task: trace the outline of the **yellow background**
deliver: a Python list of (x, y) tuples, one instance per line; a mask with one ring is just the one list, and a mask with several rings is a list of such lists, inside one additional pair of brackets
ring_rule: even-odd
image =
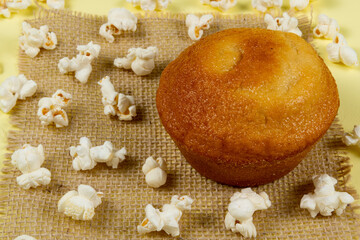
[[(339, 118), (346, 131), (351, 131), (354, 124), (360, 124), (360, 67), (350, 68), (340, 64), (334, 64), (327, 60), (326, 46), (331, 40), (315, 39), (315, 45), (329, 67), (337, 82), (341, 101), (341, 105), (339, 111)], [(349, 45), (360, 55), (360, 0), (313, 0), (311, 3), (313, 10), (314, 21), (316, 22), (318, 13), (323, 13), (337, 20), (341, 28), (340, 32), (344, 35)], [(18, 37), (21, 31), (21, 22), (32, 17), (37, 7), (33, 4), (29, 9), (20, 11), (12, 14), (10, 18), (0, 17), (0, 83), (8, 77), (14, 75), (18, 75), (17, 59), (18, 51)], [(124, 7), (133, 12), (139, 12), (143, 13), (142, 9), (132, 7), (132, 5), (124, 0), (65, 0), (67, 9), (101, 15), (106, 15), (111, 8), (118, 7)], [(164, 12), (173, 12), (177, 13), (184, 12), (207, 12), (214, 11), (219, 12), (218, 10), (206, 5), (202, 5), (199, 0), (173, 0), (172, 2)], [(352, 147), (347, 151), (353, 165), (351, 182), (360, 193), (360, 148)], [(7, 143), (7, 133), (11, 126), (9, 122), (9, 115), (3, 114), (0, 110), (0, 167), (1, 167)], [(228, 10), (225, 14), (248, 13), (255, 13), (251, 6), (251, 0), (238, 0), (238, 4), (233, 8)], [(288, 6), (290, 0), (284, 0), (284, 5)], [(311, 7), (308, 7), (306, 13), (310, 15), (310, 11)]]

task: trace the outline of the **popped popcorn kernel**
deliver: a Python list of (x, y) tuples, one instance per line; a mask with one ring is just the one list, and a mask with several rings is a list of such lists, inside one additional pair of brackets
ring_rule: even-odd
[(149, 156), (151, 157), (147, 158), (142, 168), (143, 173), (145, 174), (145, 178), (146, 182), (150, 187), (157, 188), (165, 184), (167, 179), (166, 166), (166, 162), (161, 158), (157, 158), (156, 161), (153, 157)]
[(0, 86), (0, 109), (5, 113), (6, 113), (10, 112), (12, 108), (16, 105), (18, 99), (23, 100), (25, 100), (25, 98), (30, 97), (34, 95), (37, 89), (37, 85), (33, 80), (29, 80), (22, 74), (18, 75), (20, 76), (13, 76), (6, 79)]
[(349, 194), (345, 192), (339, 192), (335, 190), (336, 179), (325, 174), (313, 176), (313, 181), (315, 188), (314, 193), (305, 194), (301, 200), (300, 207), (308, 210), (313, 218), (315, 218), (319, 212), (323, 216), (331, 216), (334, 210), (339, 217), (343, 213), (346, 208), (348, 204), (354, 203), (354, 198)]
[(97, 83), (101, 86), (102, 98), (102, 102), (104, 106), (104, 115), (117, 116), (119, 120), (130, 121), (137, 115), (136, 110), (135, 101), (133, 96), (125, 95), (121, 93), (116, 92), (115, 89), (108, 76), (106, 76), (101, 80)]
[(223, 11), (229, 10), (228, 9), (233, 7), (237, 4), (237, 0), (201, 0), (199, 1), (203, 4), (207, 4), (212, 6), (213, 7), (218, 8)]
[(169, 3), (171, 3), (171, 0), (127, 0), (127, 2), (132, 3), (133, 6), (135, 7), (140, 6), (141, 9), (144, 10), (152, 11), (157, 10), (166, 9)]
[(40, 48), (43, 48), (47, 50), (52, 50), (56, 48), (57, 42), (57, 38), (55, 33), (49, 31), (48, 25), (44, 25), (39, 28), (40, 29), (32, 28), (30, 24), (26, 22), (23, 22), (22, 25), (23, 30), (22, 33), (23, 34), (19, 39), (20, 44), (20, 48), (25, 51), (25, 52), (29, 57), (33, 58), (38, 55), (39, 51), (40, 53)]
[(37, 240), (35, 238), (28, 235), (22, 235), (17, 237), (13, 240)]
[(309, 0), (290, 0), (290, 8), (293, 9), (302, 10), (306, 8), (309, 4)]
[(350, 146), (355, 145), (360, 146), (360, 125), (355, 125), (353, 129), (352, 133), (345, 133), (342, 139), (345, 145)]
[(96, 192), (96, 190), (90, 186), (80, 184), (77, 191), (74, 190), (67, 193), (59, 200), (58, 205), (58, 212), (63, 213), (68, 216), (75, 220), (90, 220), (94, 217), (95, 213), (95, 208), (101, 204), (101, 199), (103, 196), (103, 192)]
[(313, 30), (313, 32), (314, 36), (319, 38), (323, 37), (327, 39), (334, 39), (339, 31), (340, 31), (340, 27), (336, 20), (328, 17), (328, 16), (324, 14), (320, 14), (318, 17), (318, 24)]
[(209, 29), (210, 27), (210, 25), (213, 21), (213, 15), (209, 14), (201, 16), (200, 18), (192, 14), (188, 14), (186, 18), (186, 25), (188, 28), (188, 33), (189, 37), (193, 40), (198, 40), (202, 37), (203, 33), (203, 30)]
[(51, 172), (47, 169), (41, 167), (45, 160), (44, 148), (41, 144), (37, 147), (33, 147), (29, 144), (25, 144), (22, 148), (14, 152), (11, 157), (11, 162), (13, 166), (14, 166), (24, 174), (18, 177), (17, 178), (17, 182), (19, 186), (25, 189), (34, 188), (43, 185), (48, 185), (51, 180)]
[(78, 45), (77, 48), (78, 53), (76, 57), (70, 59), (66, 57), (61, 59), (58, 64), (58, 66), (60, 73), (65, 74), (69, 72), (75, 72), (75, 78), (84, 84), (87, 83), (89, 77), (92, 71), (92, 66), (91, 64), (94, 59), (98, 57), (101, 49), (100, 45), (95, 44), (91, 41), (86, 45)]
[(252, 0), (252, 4), (253, 8), (254, 8), (261, 12), (265, 12), (270, 8), (275, 8), (273, 7), (281, 8), (283, 4), (283, 0)]
[(156, 209), (150, 204), (147, 205), (145, 209), (146, 216), (144, 220), (137, 226), (137, 230), (140, 234), (144, 234), (155, 231), (159, 231), (164, 230), (165, 232), (173, 237), (180, 235), (180, 231), (179, 222), (181, 218), (183, 210), (191, 210), (191, 205), (194, 201), (188, 196), (184, 196), (180, 197), (176, 195), (171, 198), (171, 203), (163, 205), (162, 210)]
[(228, 211), (225, 218), (225, 223), (226, 229), (228, 229), (235, 233), (238, 232), (243, 236), (247, 238), (256, 237), (257, 235), (256, 228), (252, 221), (254, 212), (258, 210), (265, 210), (271, 206), (271, 202), (268, 196), (264, 191), (258, 194), (250, 188), (246, 188), (238, 192), (234, 193), (230, 200), (231, 201), (228, 207)]
[(68, 122), (69, 123), (67, 114), (63, 108), (66, 108), (70, 103), (72, 98), (71, 94), (67, 93), (60, 89), (55, 92), (51, 98), (47, 97), (40, 99), (38, 106), (39, 108), (37, 114), (40, 120), (42, 125), (46, 126), (54, 123), (57, 128), (64, 127), (68, 126)]
[(301, 37), (302, 36), (302, 32), (301, 31), (298, 27), (298, 20), (294, 17), (290, 17), (287, 13), (283, 13), (283, 17), (281, 18), (273, 18), (270, 14), (266, 14), (264, 18), (265, 23), (268, 24), (267, 29), (293, 33)]
[(109, 166), (113, 168), (118, 168), (118, 164), (124, 161), (126, 157), (127, 151), (125, 147), (119, 150), (115, 150), (111, 142), (107, 141), (101, 146), (92, 147), (90, 140), (86, 137), (82, 137), (80, 140), (80, 145), (76, 146), (72, 146), (69, 148), (70, 152), (70, 155), (74, 158), (72, 163), (73, 167), (76, 171), (83, 170), (88, 170), (92, 169), (99, 163), (105, 163)]
[(349, 47), (343, 35), (339, 33), (337, 33), (334, 38), (332, 43), (328, 44), (326, 50), (327, 48), (328, 56), (329, 60), (333, 62), (340, 62), (350, 67), (359, 65), (357, 54), (351, 47)]
[(135, 73), (137, 75), (142, 76), (150, 74), (155, 67), (155, 63), (154, 60), (158, 53), (158, 51), (157, 47), (152, 46), (145, 49), (141, 48), (131, 48), (128, 50), (128, 54), (126, 57), (122, 58), (116, 58), (114, 61), (114, 65), (117, 67), (127, 69), (132, 69)]
[(114, 36), (112, 35), (119, 35), (124, 31), (136, 31), (137, 27), (137, 17), (125, 8), (114, 8), (109, 11), (108, 16), (108, 22), (104, 24), (100, 27), (99, 34), (104, 37), (107, 41), (111, 43), (114, 42)]

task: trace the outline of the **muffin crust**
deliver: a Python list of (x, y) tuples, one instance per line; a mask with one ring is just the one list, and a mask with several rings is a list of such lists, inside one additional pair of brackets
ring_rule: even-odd
[(250, 186), (262, 184), (272, 181), (286, 174), (296, 166), (311, 148), (325, 133), (335, 118), (339, 105), (339, 99), (336, 83), (323, 61), (306, 41), (294, 34), (261, 29), (229, 29), (209, 36), (192, 45), (181, 53), (179, 57), (169, 64), (162, 73), (156, 99), (158, 112), (163, 125), (189, 163), (203, 175), (221, 183), (240, 186)]

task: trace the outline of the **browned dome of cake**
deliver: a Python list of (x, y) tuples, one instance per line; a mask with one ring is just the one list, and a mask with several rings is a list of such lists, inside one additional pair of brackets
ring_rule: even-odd
[(181, 53), (179, 57), (169, 64), (162, 73), (156, 100), (161, 121), (165, 128), (189, 163), (201, 174), (220, 183), (239, 186), (250, 186), (268, 183), (281, 177), (293, 169), (325, 133), (335, 118), (339, 105), (339, 99), (336, 83), (327, 67), (310, 44), (295, 34), (261, 29), (229, 29), (209, 36), (192, 45)]

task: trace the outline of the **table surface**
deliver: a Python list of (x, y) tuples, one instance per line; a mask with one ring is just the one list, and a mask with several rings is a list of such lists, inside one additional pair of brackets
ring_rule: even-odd
[[(315, 39), (314, 43), (320, 55), (328, 66), (337, 82), (341, 103), (338, 115), (341, 123), (346, 131), (351, 131), (355, 124), (360, 124), (360, 95), (357, 91), (360, 87), (360, 67), (350, 68), (340, 64), (336, 64), (331, 62), (327, 59), (326, 46), (332, 40)], [(360, 55), (360, 1), (356, 0), (310, 0), (311, 4), (304, 13), (310, 16), (311, 8), (313, 12), (314, 21), (317, 22), (317, 14), (323, 13), (337, 20), (341, 28), (340, 32), (344, 35), (349, 45)], [(32, 18), (37, 8), (34, 4), (26, 10), (22, 10), (12, 14), (10, 18), (0, 17), (0, 83), (10, 76), (19, 74), (17, 64), (18, 48), (19, 50), (18, 38), (20, 34), (22, 21)], [(224, 13), (207, 5), (202, 5), (199, 0), (173, 0), (166, 9), (161, 12), (183, 13), (216, 12), (229, 15), (243, 13), (257, 13), (251, 6), (251, 0), (238, 0), (238, 4)], [(71, 10), (78, 11), (100, 15), (106, 15), (111, 8), (118, 7), (124, 7), (133, 12), (144, 13), (140, 8), (135, 8), (124, 0), (66, 0), (65, 7)], [(352, 176), (351, 183), (360, 193), (360, 148), (355, 147), (347, 148), (347, 152), (353, 166), (351, 174)], [(0, 111), (0, 166), (2, 168), (3, 156), (6, 151), (7, 139), (8, 130), (13, 128), (9, 122), (9, 115), (5, 114)], [(289, 0), (284, 0), (285, 7), (289, 6)]]

